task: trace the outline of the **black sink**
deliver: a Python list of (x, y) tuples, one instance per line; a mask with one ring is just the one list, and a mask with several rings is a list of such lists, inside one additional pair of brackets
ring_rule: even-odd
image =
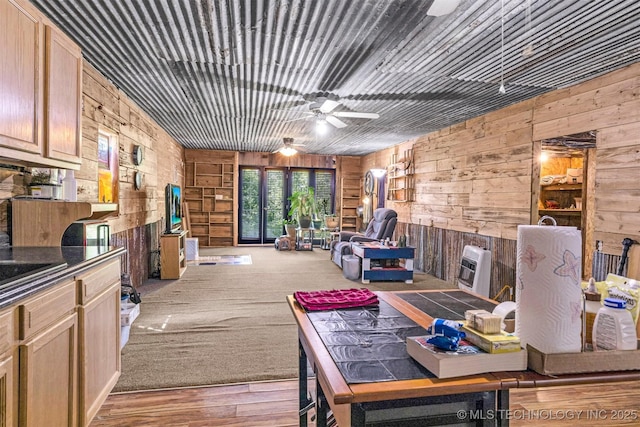
[(32, 276), (36, 277), (44, 274), (48, 274), (66, 267), (67, 264), (63, 262), (45, 263), (36, 263), (8, 260), (2, 260), (0, 263), (0, 286), (9, 283), (25, 280)]

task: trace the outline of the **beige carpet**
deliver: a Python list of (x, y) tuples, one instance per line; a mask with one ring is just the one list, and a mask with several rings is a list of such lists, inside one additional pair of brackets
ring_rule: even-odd
[(296, 290), (310, 290), (366, 287), (372, 290), (394, 290), (447, 288), (453, 286), (426, 274), (414, 273), (414, 284), (399, 282), (372, 282), (368, 285), (345, 279), (340, 269), (329, 260), (329, 252), (324, 250), (280, 252), (271, 246), (204, 249), (200, 249), (200, 256), (237, 255), (251, 255), (251, 265), (204, 265), (188, 267), (180, 280), (149, 280), (137, 288), (142, 294), (141, 313), (132, 326), (129, 340), (122, 352), (122, 376), (113, 391), (127, 391), (293, 378), (297, 377), (297, 328), (285, 298)]

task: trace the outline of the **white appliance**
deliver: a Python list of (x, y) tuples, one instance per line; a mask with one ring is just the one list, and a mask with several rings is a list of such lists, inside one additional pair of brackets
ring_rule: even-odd
[(186, 245), (186, 261), (193, 261), (198, 260), (199, 256), (199, 243), (198, 238), (186, 238), (185, 247)]
[(490, 282), (491, 260), (491, 252), (478, 246), (466, 245), (463, 250), (458, 279), (458, 285), (460, 289), (465, 289), (486, 297), (490, 297)]

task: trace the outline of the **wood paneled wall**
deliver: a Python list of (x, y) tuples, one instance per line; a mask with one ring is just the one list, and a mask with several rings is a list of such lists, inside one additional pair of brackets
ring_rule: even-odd
[[(602, 253), (613, 256), (622, 252), (622, 240), (627, 237), (640, 241), (640, 122), (640, 64), (636, 64), (572, 87), (555, 91), (443, 129), (365, 157), (362, 172), (373, 166), (386, 165), (392, 153), (402, 151), (409, 144), (413, 146), (416, 165), (416, 201), (412, 203), (386, 203), (398, 211), (400, 221), (408, 224), (410, 234), (419, 231), (411, 226), (424, 226), (492, 239), (507, 249), (503, 261), (508, 269), (515, 269), (515, 252), (511, 253), (511, 244), (516, 238), (518, 224), (531, 224), (532, 183), (533, 172), (540, 171), (537, 156), (540, 139), (596, 130), (597, 136), (594, 165), (595, 173), (594, 194), (588, 194), (594, 210), (593, 239), (599, 241)], [(441, 248), (441, 255), (427, 255), (426, 260), (435, 265), (457, 264), (463, 248), (449, 239), (447, 248)], [(435, 244), (427, 239), (417, 244), (426, 246)], [(457, 259), (450, 259), (443, 251), (457, 254)], [(431, 264), (425, 264), (427, 272)]]
[[(149, 275), (149, 258), (158, 248), (157, 229), (162, 230), (165, 213), (164, 198), (164, 187), (169, 182), (184, 185), (184, 149), (132, 101), (89, 64), (85, 61), (83, 75), (82, 150), (82, 168), (75, 173), (78, 183), (78, 201), (97, 202), (98, 196), (97, 134), (99, 130), (105, 130), (117, 136), (119, 161), (119, 215), (109, 219), (113, 245), (127, 248), (128, 252), (123, 261), (122, 271), (130, 273), (135, 284), (141, 284)], [(27, 190), (22, 175), (10, 172), (0, 172), (0, 235), (7, 230), (7, 200), (13, 196), (26, 194)], [(134, 145), (141, 145), (144, 150), (144, 159), (141, 165), (133, 166), (132, 151)], [(143, 173), (142, 189), (138, 190), (133, 189), (133, 173), (137, 170)]]
[[(112, 244), (127, 248), (128, 254), (123, 259), (122, 271), (130, 274), (134, 284), (142, 284), (155, 269), (150, 264), (151, 255), (158, 252), (159, 244), (158, 233), (164, 229), (165, 211), (164, 189), (168, 182), (184, 186), (184, 149), (133, 102), (96, 70), (85, 62), (83, 81), (83, 159), (81, 169), (77, 173), (79, 201), (97, 201), (97, 135), (99, 130), (105, 130), (116, 135), (118, 140), (119, 172), (119, 216), (109, 219), (112, 236)], [(133, 145), (143, 146), (143, 162), (137, 166), (133, 164)], [(141, 190), (134, 190), (133, 181), (135, 171), (143, 173)]]
[[(75, 174), (78, 181), (78, 201), (97, 201), (98, 168), (97, 163), (97, 137), (99, 129), (114, 133), (118, 137), (119, 167), (119, 216), (109, 221), (112, 229), (112, 234), (164, 220), (165, 213), (164, 188), (168, 182), (184, 186), (184, 149), (143, 111), (92, 67), (86, 64), (84, 70), (83, 98), (84, 104), (82, 125), (83, 129), (83, 158), (81, 170)], [(142, 146), (144, 155), (142, 164), (138, 166), (133, 165), (132, 155), (134, 145)], [(136, 170), (143, 174), (142, 186), (140, 190), (134, 190), (133, 179)]]

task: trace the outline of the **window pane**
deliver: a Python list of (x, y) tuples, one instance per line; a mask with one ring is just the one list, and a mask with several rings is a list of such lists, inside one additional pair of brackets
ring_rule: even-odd
[(333, 199), (332, 194), (333, 172), (329, 171), (316, 171), (315, 176), (315, 197), (319, 215), (321, 216), (332, 213), (332, 201)]
[(285, 188), (284, 173), (280, 170), (267, 170), (267, 206), (266, 213), (267, 217), (266, 232), (266, 239), (275, 238), (281, 236), (283, 233), (283, 226), (281, 221), (283, 218), (283, 207), (285, 204)]
[(306, 188), (309, 184), (309, 170), (295, 170), (291, 172), (292, 186), (292, 192), (298, 191), (298, 190)]
[(242, 211), (241, 226), (241, 238), (245, 239), (254, 238), (259, 238), (260, 211), (259, 204), (259, 170), (255, 169), (242, 169), (241, 184), (242, 192), (240, 213)]

